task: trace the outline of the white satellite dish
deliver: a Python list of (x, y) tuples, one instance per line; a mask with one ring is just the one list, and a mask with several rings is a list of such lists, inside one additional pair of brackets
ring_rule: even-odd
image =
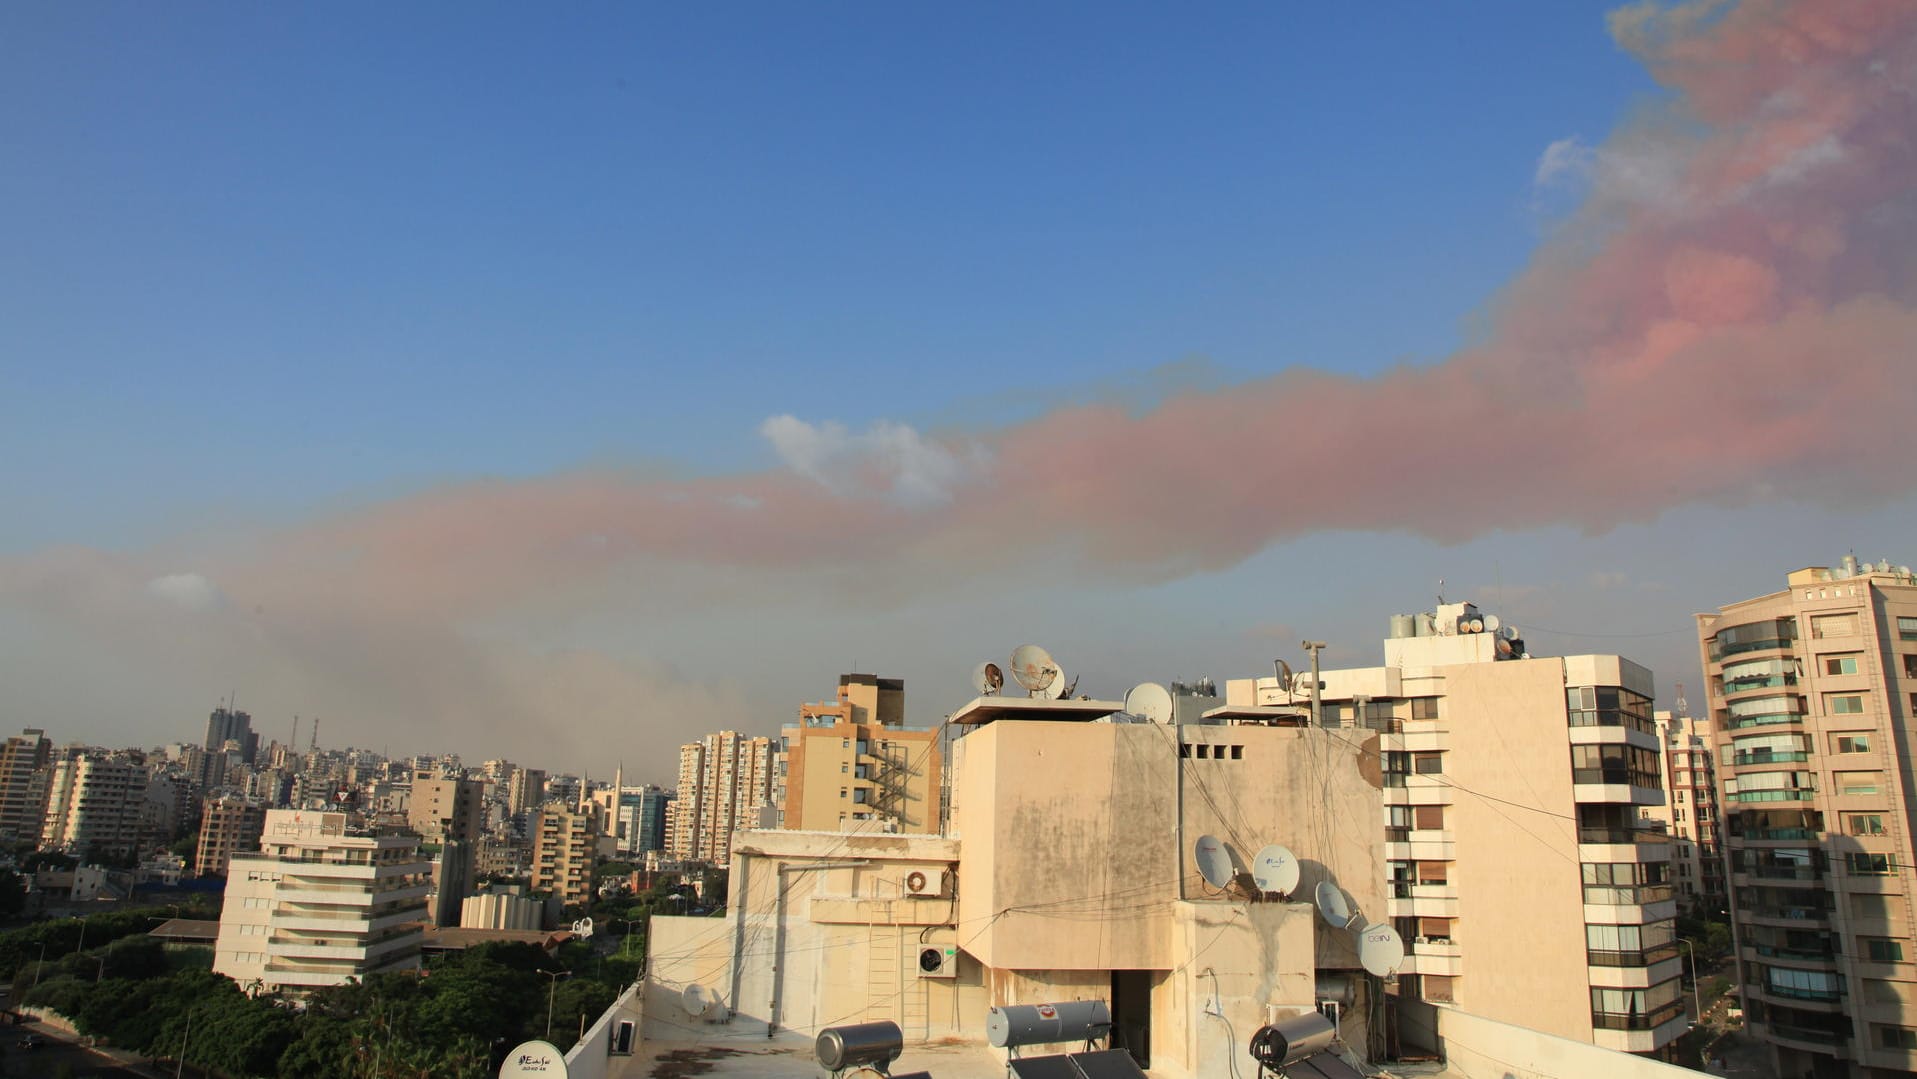
[(592, 918), (588, 916), (578, 920), (572, 924), (572, 931), (574, 935), (583, 939), (593, 937), (594, 925)]
[(1386, 977), (1396, 972), (1405, 957), (1404, 944), (1397, 931), (1391, 926), (1381, 923), (1375, 923), (1366, 927), (1359, 936), (1358, 944), (1359, 960), (1366, 971), (1377, 977)]
[(1030, 694), (1035, 696), (1047, 689), (1056, 681), (1060, 672), (1058, 665), (1048, 651), (1038, 645), (1020, 645), (1011, 655), (1011, 674), (1015, 681)]
[(1328, 880), (1319, 882), (1315, 891), (1315, 903), (1321, 915), (1328, 924), (1340, 929), (1348, 929), (1355, 916), (1347, 899), (1342, 890), (1335, 884)]
[(696, 1018), (705, 1016), (713, 1007), (716, 1002), (711, 992), (699, 983), (693, 983), (686, 986), (680, 994), (682, 1006), (689, 1016)]
[(1496, 615), (1487, 614), (1482, 618), (1484, 632), (1495, 633), (1500, 629), (1501, 621)]
[(1299, 884), (1300, 870), (1297, 858), (1289, 849), (1281, 845), (1273, 844), (1262, 848), (1255, 857), (1252, 869), (1252, 877), (1262, 892), (1289, 895)]
[(1041, 696), (1054, 700), (1064, 698), (1075, 686), (1075, 682), (1069, 683), (1062, 667), (1057, 667), (1055, 676), (1050, 685), (1041, 691)]
[(1293, 696), (1294, 677), (1293, 672), (1288, 663), (1280, 658), (1274, 661), (1277, 667), (1280, 686), (1286, 694), (1288, 704)]
[(982, 696), (990, 696), (999, 694), (1003, 687), (1004, 678), (1001, 668), (995, 663), (987, 661), (978, 665), (972, 673), (972, 684), (975, 691)]
[(509, 1053), (502, 1064), (498, 1074), (500, 1079), (565, 1079), (569, 1073), (564, 1054), (549, 1042), (542, 1040), (532, 1040), (520, 1044)]
[(1128, 691), (1125, 697), (1125, 711), (1142, 717), (1153, 723), (1163, 724), (1172, 722), (1174, 704), (1172, 696), (1166, 688), (1156, 683), (1147, 682), (1139, 684)]
[(1509, 624), (1502, 625), (1500, 633), (1506, 641), (1514, 641), (1518, 639), (1519, 635), (1517, 627)]
[(1234, 861), (1227, 845), (1212, 835), (1206, 834), (1199, 837), (1193, 850), (1199, 871), (1207, 883), (1221, 890), (1227, 888), (1236, 877)]

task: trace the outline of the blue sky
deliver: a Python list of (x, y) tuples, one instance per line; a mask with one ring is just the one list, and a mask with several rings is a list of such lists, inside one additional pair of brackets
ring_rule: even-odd
[[(526, 657), (583, 654), (619, 670), (603, 692), (571, 680), (591, 727), (574, 746), (628, 737), (641, 758), (721, 721), (768, 729), (854, 662), (928, 686), (913, 718), (936, 723), (977, 658), (1041, 636), (1115, 693), (1142, 677), (1256, 675), (1303, 630), (1344, 637), (1342, 662), (1372, 663), (1387, 614), (1428, 604), (1441, 575), (1459, 596), (1491, 589), (1518, 618), (1594, 636), (1550, 642), (1553, 652), (1609, 645), (1695, 682), (1688, 612), (1776, 588), (1785, 569), (1843, 554), (1913, 558), (1891, 547), (1917, 517), (1906, 493), (1857, 498), (1805, 517), (1802, 489), (1753, 499), (1746, 484), (1596, 524), (1578, 513), (1431, 542), (1412, 518), (1373, 528), (1301, 527), (1203, 571), (1019, 573), (873, 600), (767, 575), (722, 601), (665, 607), (606, 598), (681, 572), (651, 563), (477, 611), (404, 612), (427, 661), (323, 660), (323, 643), (391, 627), (391, 610), (333, 611), (307, 622), (123, 634), (102, 595), (164, 573), (207, 572), (226, 619), (314, 600), (209, 568), (270, 563), (262, 549), (322, 549), (329, 524), (493, 477), (536, 485), (588, 469), (642, 477), (757, 477), (792, 467), (759, 432), (774, 415), (861, 431), (887, 420), (955, 446), (1016, 430), (1071, 402), (1112, 400), (1141, 415), (1181, 389), (1222, 394), (1302, 365), (1383, 382), (1398, 365), (1432, 366), (1485, 337), (1507, 287), (1579, 210), (1580, 187), (1539, 189), (1533, 175), (1553, 142), (1598, 154), (1593, 183), (1602, 199), (1605, 139), (1672, 98), (1606, 31), (1605, 4), (1504, 2), (1361, 9), (1347, 5), (695, 6), (592, 5), (551, 12), (463, 5), (46, 5), (0, 8), (0, 456), (0, 565), (92, 599), (47, 601), (45, 588), (0, 589), (0, 674), (20, 715), (75, 737), (190, 738), (205, 704), (238, 685), (274, 731), (295, 713), (336, 715), (340, 737), (412, 739), (403, 748), (539, 754), (541, 714), (462, 729), (471, 702), (414, 678), (516, 679)], [(74, 550), (93, 568), (49, 575)]]
[(1530, 170), (1544, 144), (1568, 134), (1601, 135), (1650, 80), (1603, 35), (1601, 6), (1514, 4), (1406, 8), (1387, 19), (1335, 7), (1219, 7), (1203, 18), (1150, 6), (1089, 5), (1045, 10), (747, 5), (711, 12), (609, 5), (539, 18), (501, 8), (41, 6), (0, 13), (0, 138), (12, 149), (0, 185), (11, 240), (0, 255), (0, 449), (49, 466), (9, 472), (0, 551), (58, 542), (143, 543), (204, 514), (286, 516), (462, 475), (529, 475), (586, 461), (646, 462), (704, 471), (766, 464), (756, 424), (781, 411), (815, 419), (1002, 422), (1084, 388), (1194, 357), (1238, 375), (1303, 363), (1358, 372), (1440, 356), (1458, 342), (1463, 321), (1522, 263), (1543, 224), (1531, 210)]

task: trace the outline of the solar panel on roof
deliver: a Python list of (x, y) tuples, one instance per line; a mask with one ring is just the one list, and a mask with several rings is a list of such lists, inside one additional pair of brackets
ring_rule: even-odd
[(1146, 1079), (1146, 1074), (1135, 1062), (1128, 1051), (1120, 1048), (1098, 1051), (1069, 1054), (1068, 1058), (1081, 1079)]
[(1363, 1079), (1362, 1074), (1331, 1053), (1322, 1052), (1288, 1066), (1287, 1072), (1296, 1079)]
[(1081, 1079), (1081, 1075), (1064, 1054), (1046, 1056), (1017, 1058), (1008, 1062), (1010, 1072), (1017, 1079)]

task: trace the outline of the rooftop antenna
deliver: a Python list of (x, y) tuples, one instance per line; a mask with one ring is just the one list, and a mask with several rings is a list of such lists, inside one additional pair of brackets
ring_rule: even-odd
[(1674, 702), (1675, 714), (1680, 718), (1688, 719), (1688, 703), (1685, 696), (1684, 684), (1680, 681), (1675, 683), (1676, 698)]
[(310, 734), (309, 752), (316, 752), (319, 727), (319, 717), (314, 717)]
[(299, 717), (296, 713), (293, 718), (292, 734), (288, 744), (288, 747), (291, 752), (297, 753), (297, 742), (299, 726)]
[(1445, 579), (1441, 577), (1437, 583), (1437, 605), (1442, 606), (1446, 603), (1444, 594), (1445, 586)]

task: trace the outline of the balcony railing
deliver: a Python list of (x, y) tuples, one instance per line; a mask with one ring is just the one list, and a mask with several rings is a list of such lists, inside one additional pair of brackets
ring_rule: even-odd
[(1674, 942), (1636, 951), (1628, 951), (1587, 949), (1587, 961), (1590, 966), (1611, 967), (1647, 967), (1677, 957), (1679, 953), (1679, 946)]
[(1768, 958), (1776, 958), (1789, 960), (1835, 962), (1838, 956), (1831, 948), (1817, 949), (1788, 948), (1762, 944), (1752, 944), (1753, 948), (1758, 955)]
[(1811, 755), (1807, 752), (1741, 752), (1733, 754), (1732, 763), (1734, 767), (1764, 765), (1779, 763), (1792, 763), (1807, 762)]
[(1738, 791), (1728, 792), (1725, 796), (1727, 800), (1732, 802), (1747, 803), (1790, 801), (1814, 801), (1819, 793), (1813, 789), (1766, 789), (1764, 790)]
[(1753, 984), (1746, 987), (1752, 990), (1772, 997), (1788, 999), (1830, 1003), (1840, 1003), (1846, 994), (1842, 989), (1819, 989)]
[(1787, 1024), (1765, 1024), (1769, 1032), (1780, 1038), (1795, 1041), (1841, 1046), (1846, 1045), (1850, 1039), (1850, 1033), (1848, 1029), (1842, 1031), (1826, 1030)]
[(1820, 834), (1816, 829), (1796, 828), (1774, 828), (1772, 829), (1749, 829), (1741, 832), (1733, 830), (1729, 834), (1734, 838), (1763, 841), (1798, 840), (1814, 840), (1819, 838)]
[(1664, 843), (1669, 841), (1669, 834), (1663, 828), (1643, 827), (1628, 828), (1606, 827), (1581, 827), (1578, 831), (1578, 842), (1592, 844)]
[(1629, 1014), (1593, 1012), (1592, 1017), (1594, 1027), (1598, 1029), (1619, 1030), (1651, 1030), (1683, 1014), (1684, 1006), (1682, 1001), (1675, 1001), (1650, 1012)]

